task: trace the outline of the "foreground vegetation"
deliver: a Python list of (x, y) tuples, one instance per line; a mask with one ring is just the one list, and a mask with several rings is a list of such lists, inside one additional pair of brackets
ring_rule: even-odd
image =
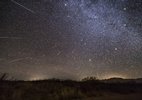
[[(107, 97), (115, 95), (125, 95), (138, 94), (142, 94), (142, 83), (137, 83), (133, 82), (123, 83), (115, 82), (117, 83), (108, 83), (94, 79), (94, 78), (87, 78), (81, 81), (64, 80), (54, 79), (45, 80), (33, 81), (11, 81), (1, 80), (0, 83), (0, 100), (96, 100), (94, 99), (86, 99), (89, 98), (94, 98)], [(99, 100), (105, 100), (103, 99), (96, 99)]]

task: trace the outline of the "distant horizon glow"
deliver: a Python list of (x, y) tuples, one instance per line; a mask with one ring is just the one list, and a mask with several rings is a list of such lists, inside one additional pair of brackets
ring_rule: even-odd
[[(129, 76), (117, 74), (113, 73), (114, 74), (103, 75), (99, 77), (101, 78), (97, 78), (96, 76), (83, 76), (77, 79), (73, 79), (69, 78), (71, 80), (81, 80), (87, 77), (95, 77), (97, 79), (101, 80), (113, 78), (117, 78), (128, 79), (132, 79), (128, 77)], [(53, 77), (48, 77), (47, 79), (47, 76), (34, 75), (30, 77), (28, 77), (30, 78), (26, 80), (40, 80), (53, 79), (63, 79), (65, 78)], [(138, 78), (133, 78), (136, 79)]]
[(114, 74), (109, 74), (111, 75), (103, 76), (102, 79), (104, 79), (117, 78), (129, 79), (128, 78), (128, 77), (124, 75)]

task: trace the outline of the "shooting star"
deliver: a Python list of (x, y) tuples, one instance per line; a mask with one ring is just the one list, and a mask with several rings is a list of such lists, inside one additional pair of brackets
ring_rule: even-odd
[(98, 72), (97, 75), (98, 80), (100, 78)]
[(16, 4), (29, 11), (33, 13), (35, 13), (35, 12), (24, 6), (17, 2), (13, 0), (10, 1)]
[(11, 63), (19, 61), (25, 59), (29, 59), (31, 57), (27, 57), (25, 58), (20, 58), (12, 60), (8, 62), (5, 63)]
[(0, 39), (23, 39), (20, 37), (0, 37)]
[(14, 59), (16, 60), (12, 60), (6, 63), (12, 63), (20, 60), (22, 59)]
[(61, 53), (62, 52), (58, 52), (57, 55), (60, 55)]

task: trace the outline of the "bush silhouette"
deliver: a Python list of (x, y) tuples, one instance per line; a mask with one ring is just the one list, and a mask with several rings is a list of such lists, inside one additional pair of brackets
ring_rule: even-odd
[(7, 73), (3, 73), (0, 78), (0, 81), (3, 81), (7, 79), (8, 78), (8, 74)]
[(81, 80), (83, 81), (96, 81), (97, 80), (96, 77), (95, 77), (89, 76), (91, 77), (86, 77)]

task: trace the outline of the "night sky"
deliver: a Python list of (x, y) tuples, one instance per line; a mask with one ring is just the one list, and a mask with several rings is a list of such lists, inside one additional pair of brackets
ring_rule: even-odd
[(99, 79), (103, 79), (112, 77), (131, 78), (142, 78), (142, 0), (1, 0), (0, 3), (0, 73), (7, 73), (11, 77), (15, 77), (16, 79), (29, 80), (54, 78), (69, 79), (81, 79), (87, 76), (93, 76)]

